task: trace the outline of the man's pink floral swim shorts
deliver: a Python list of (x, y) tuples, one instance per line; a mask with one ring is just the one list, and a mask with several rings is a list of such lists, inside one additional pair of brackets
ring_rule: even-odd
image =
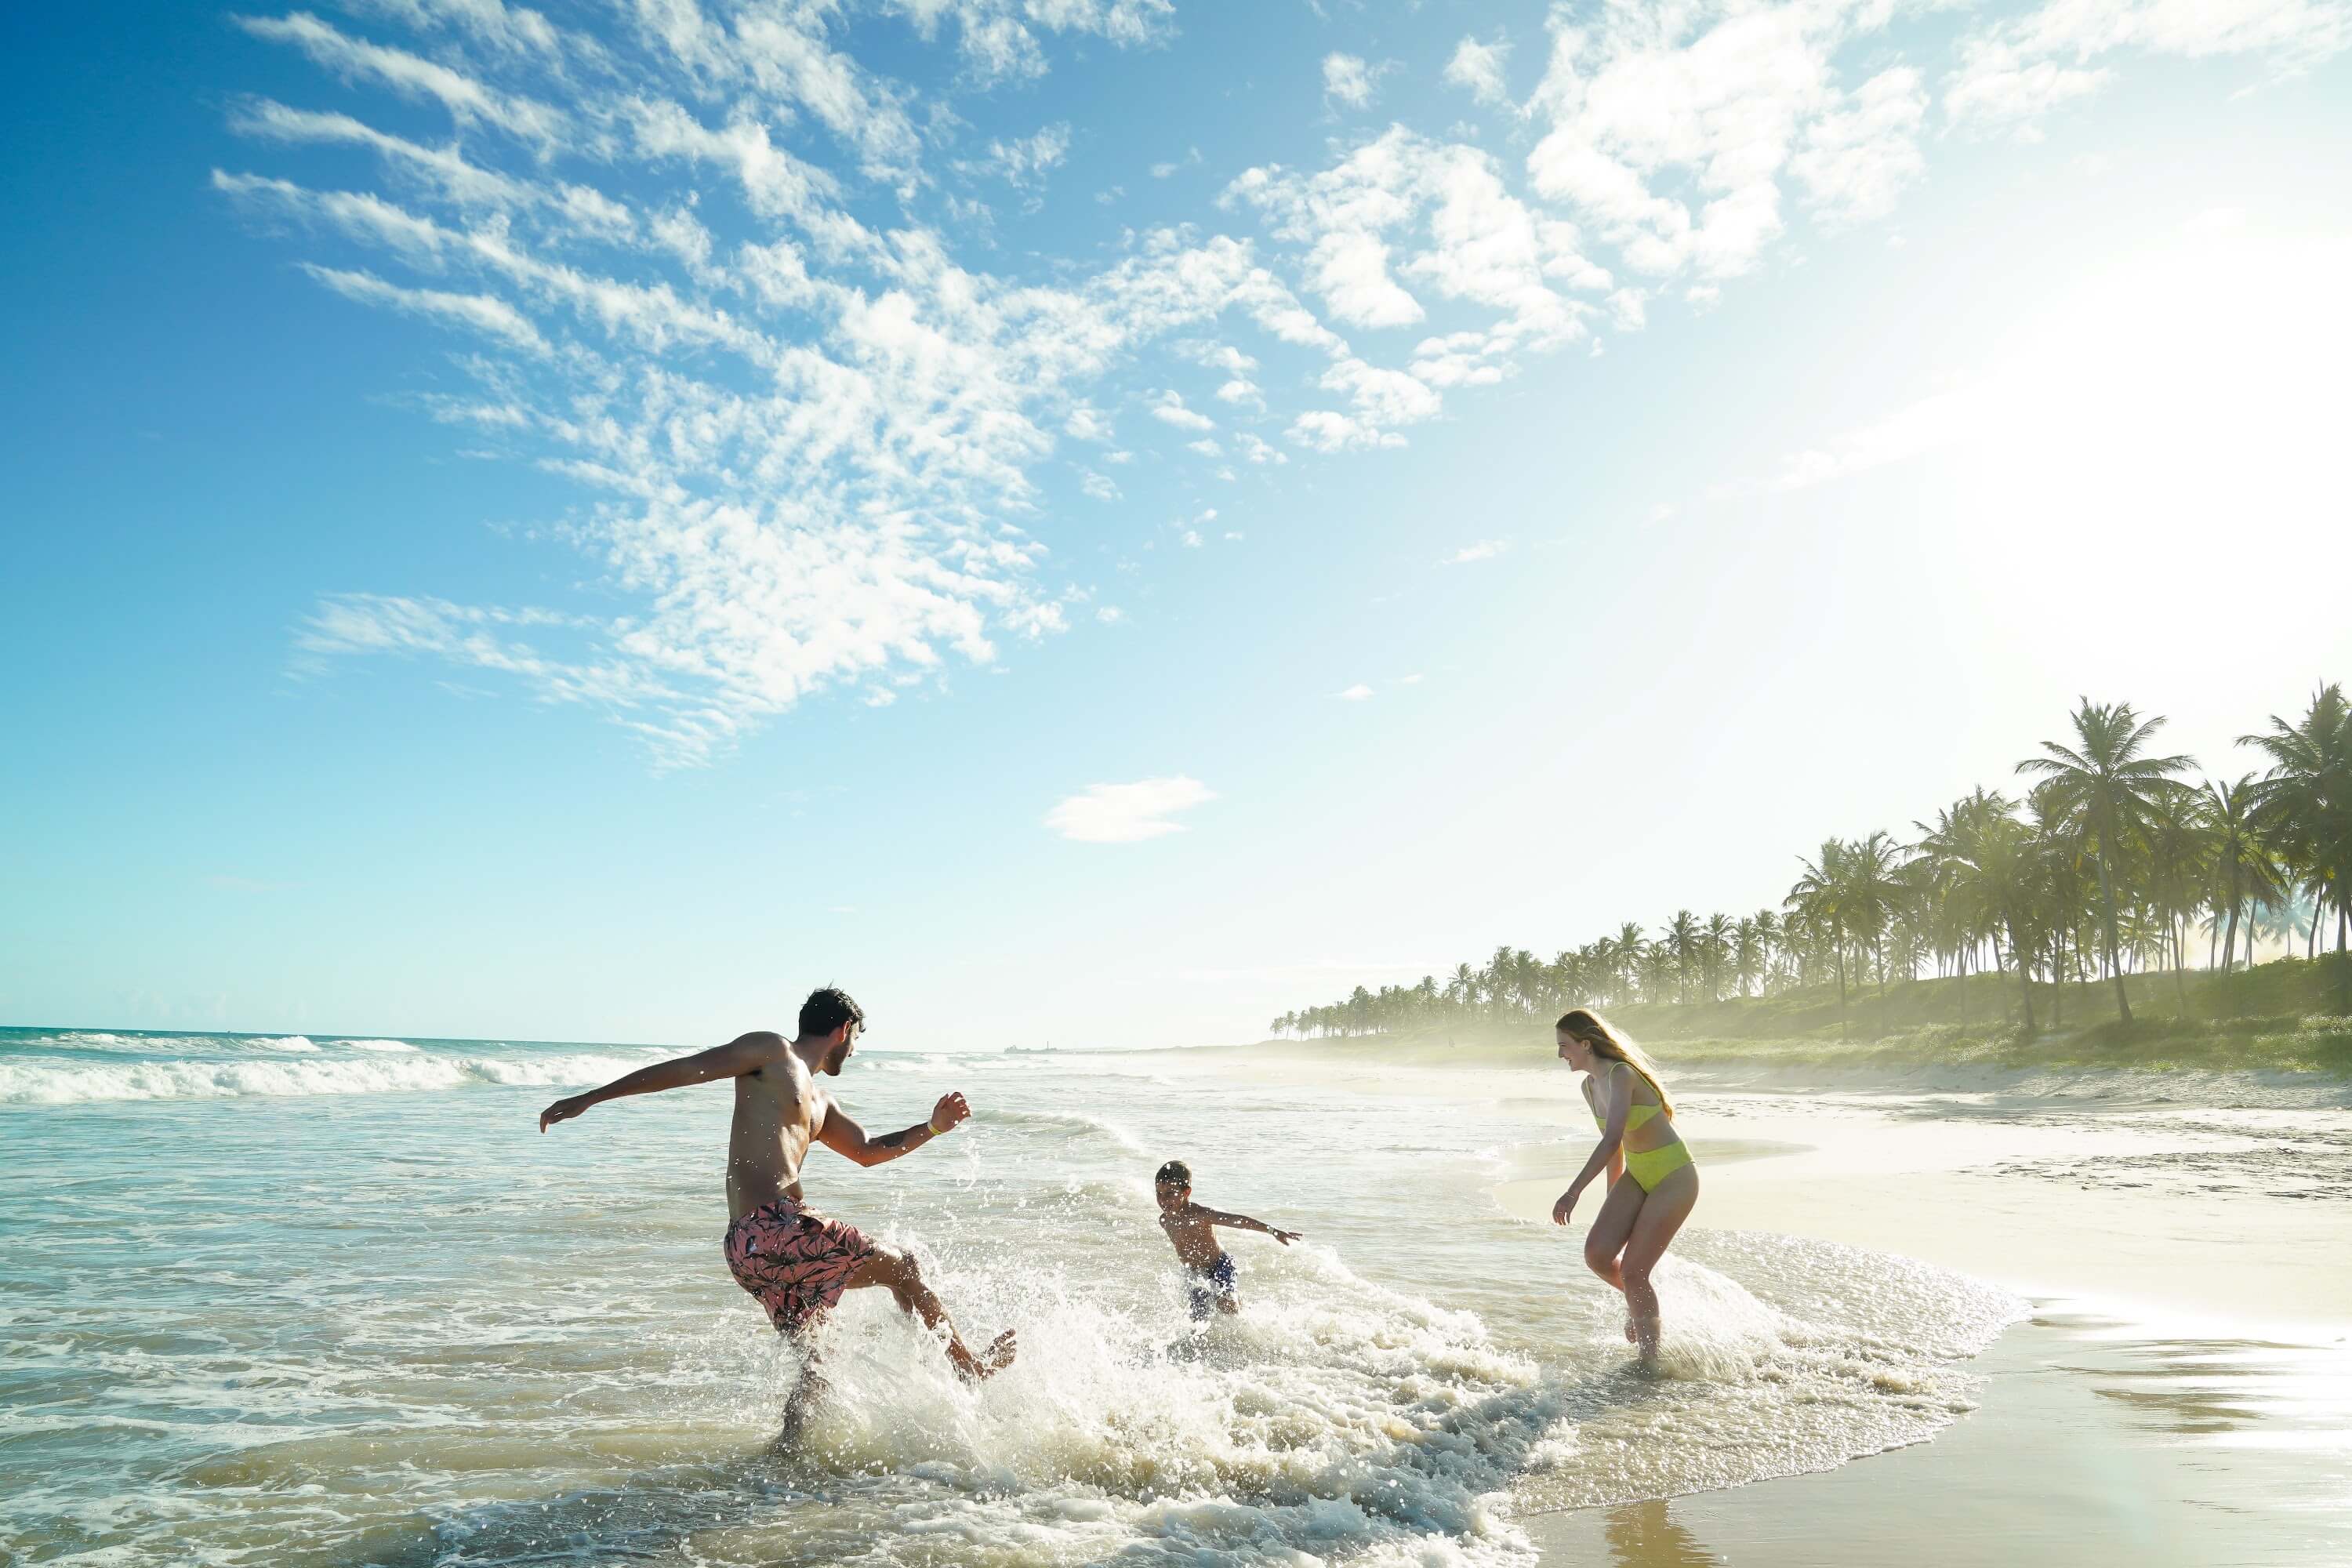
[(760, 1301), (780, 1332), (798, 1334), (839, 1300), (854, 1270), (878, 1249), (856, 1227), (811, 1214), (795, 1200), (784, 1197), (735, 1219), (725, 1234), (723, 1245), (728, 1266), (740, 1285)]

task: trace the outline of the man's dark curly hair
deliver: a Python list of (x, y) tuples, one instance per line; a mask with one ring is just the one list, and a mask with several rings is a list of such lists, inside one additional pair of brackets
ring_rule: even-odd
[(826, 986), (812, 992), (800, 1009), (797, 1026), (799, 1036), (803, 1038), (827, 1037), (845, 1023), (863, 1028), (866, 1018), (861, 1008), (846, 993), (837, 987)]

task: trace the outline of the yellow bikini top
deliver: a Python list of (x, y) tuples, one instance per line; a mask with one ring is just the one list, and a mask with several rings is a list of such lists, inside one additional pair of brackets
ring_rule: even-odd
[[(1636, 1103), (1630, 1105), (1624, 1131), (1629, 1133), (1644, 1125), (1663, 1109), (1662, 1105)], [(1606, 1117), (1600, 1110), (1594, 1109), (1593, 1112), (1596, 1127), (1606, 1132)]]
[[(1630, 1107), (1624, 1131), (1630, 1132), (1643, 1125), (1664, 1108), (1658, 1105), (1635, 1103)], [(1606, 1131), (1606, 1120), (1603, 1114), (1595, 1110), (1594, 1118), (1596, 1126)]]

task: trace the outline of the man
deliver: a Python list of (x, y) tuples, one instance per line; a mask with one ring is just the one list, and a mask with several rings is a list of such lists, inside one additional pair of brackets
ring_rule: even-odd
[(820, 1217), (803, 1204), (800, 1170), (813, 1140), (862, 1165), (878, 1164), (914, 1151), (961, 1123), (971, 1113), (961, 1092), (940, 1099), (926, 1123), (871, 1138), (814, 1081), (815, 1072), (838, 1077), (865, 1023), (862, 1012), (846, 994), (829, 986), (812, 993), (799, 1013), (796, 1037), (788, 1042), (771, 1031), (749, 1033), (721, 1047), (641, 1068), (601, 1088), (554, 1102), (539, 1118), (541, 1131), (607, 1100), (732, 1078), (736, 1089), (726, 1184), (731, 1221), (722, 1243), (729, 1267), (740, 1286), (761, 1301), (778, 1330), (807, 1351), (806, 1371), (785, 1408), (785, 1439), (795, 1440), (807, 1409), (824, 1387), (808, 1339), (826, 1311), (849, 1289), (879, 1286), (936, 1333), (944, 1325), (946, 1355), (967, 1380), (982, 1380), (1013, 1362), (1016, 1344), (1009, 1329), (978, 1356), (964, 1344), (911, 1256), (873, 1243), (849, 1225)]

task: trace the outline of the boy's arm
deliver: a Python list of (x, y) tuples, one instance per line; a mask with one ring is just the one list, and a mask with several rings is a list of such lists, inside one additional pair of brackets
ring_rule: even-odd
[(1209, 1225), (1257, 1232), (1271, 1236), (1286, 1246), (1301, 1237), (1301, 1233), (1274, 1227), (1253, 1217), (1215, 1210), (1196, 1204), (1192, 1205), (1197, 1216)]
[(540, 1129), (543, 1133), (551, 1125), (577, 1117), (594, 1106), (607, 1100), (742, 1076), (772, 1062), (785, 1043), (774, 1032), (761, 1031), (745, 1034), (735, 1040), (690, 1056), (660, 1062), (635, 1071), (597, 1089), (554, 1102), (541, 1113)]
[(962, 1094), (952, 1092), (940, 1099), (926, 1123), (870, 1138), (836, 1103), (829, 1105), (816, 1138), (825, 1146), (864, 1166), (882, 1163), (914, 1151), (963, 1121), (971, 1113)]

